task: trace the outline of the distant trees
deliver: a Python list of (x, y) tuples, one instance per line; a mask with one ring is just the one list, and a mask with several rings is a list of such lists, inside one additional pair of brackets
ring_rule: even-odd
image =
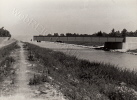
[(127, 30), (125, 29), (124, 28), (121, 32), (122, 37), (125, 37), (127, 33)]
[(72, 36), (72, 34), (70, 33), (66, 33), (66, 36)]
[(59, 36), (59, 34), (58, 33), (54, 33), (54, 36)]
[(104, 32), (100, 31), (98, 32), (91, 35), (91, 36), (104, 37), (108, 36), (108, 34)]
[(114, 27), (112, 30), (108, 35), (108, 36), (113, 37), (120, 37), (121, 35), (119, 31), (115, 31)]
[(3, 26), (1, 29), (0, 27), (0, 37), (11, 37), (11, 35), (9, 31), (5, 29), (4, 28)]
[(73, 37), (77, 36), (81, 37), (86, 36), (93, 36), (88, 34), (84, 34), (72, 33), (66, 33), (65, 37), (66, 36), (70, 36)]
[(110, 31), (109, 36), (115, 37), (116, 35), (115, 29), (113, 28), (111, 32)]
[(62, 32), (60, 35), (61, 36), (65, 36)]
[(53, 35), (51, 34), (46, 35), (49, 36), (65, 36), (76, 37), (74, 36), (83, 37), (83, 36), (90, 37), (119, 37), (132, 36), (137, 37), (137, 30), (134, 32), (130, 31), (132, 32), (129, 32), (125, 29), (124, 29), (120, 32), (121, 31), (117, 31), (113, 28), (110, 33), (106, 33), (106, 32), (99, 31), (93, 34), (89, 35), (90, 34), (85, 34), (71, 33), (65, 33), (67, 34), (61, 33), (62, 34), (54, 33)]
[(98, 36), (102, 37), (103, 35), (101, 31), (100, 30), (97, 34), (97, 36)]
[(48, 34), (47, 36), (52, 36), (52, 34)]

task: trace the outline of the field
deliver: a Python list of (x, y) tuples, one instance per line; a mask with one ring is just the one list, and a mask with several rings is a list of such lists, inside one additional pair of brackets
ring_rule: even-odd
[(136, 88), (137, 84), (137, 74), (135, 71), (131, 71), (126, 69), (122, 69), (116, 66), (115, 66), (108, 64), (96, 62), (91, 62), (84, 60), (80, 60), (73, 56), (68, 56), (63, 53), (50, 50), (51, 49), (42, 48), (38, 46), (29, 43), (25, 43), (25, 47), (28, 51), (29, 52), (28, 59), (32, 61), (36, 61), (44, 65), (44, 67), (40, 67), (40, 66), (36, 67), (37, 70), (42, 70), (42, 75), (40, 76), (36, 76), (32, 79), (30, 80), (30, 84), (32, 85), (41, 84), (46, 81), (49, 82), (55, 86), (58, 86), (60, 91), (70, 100), (121, 100), (136, 100), (137, 98)]

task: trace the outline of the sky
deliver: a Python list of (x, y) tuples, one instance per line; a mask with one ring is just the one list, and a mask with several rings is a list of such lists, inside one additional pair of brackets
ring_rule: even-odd
[(45, 35), (51, 33), (51, 34), (58, 33), (67, 33), (67, 32), (83, 34), (92, 34), (101, 30), (102, 31), (109, 33), (113, 28), (120, 31), (125, 28), (129, 31), (133, 31), (137, 30), (137, 0), (0, 0), (0, 27), (4, 27), (5, 29), (9, 30), (13, 37), (14, 36), (20, 36), (24, 37), (36, 35)]

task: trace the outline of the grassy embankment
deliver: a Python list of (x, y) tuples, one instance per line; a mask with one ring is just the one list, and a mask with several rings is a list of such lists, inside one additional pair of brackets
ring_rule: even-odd
[(137, 53), (137, 49), (133, 50), (128, 50), (127, 52)]
[(40, 76), (35, 75), (33, 79), (30, 80), (30, 85), (36, 85), (46, 81), (49, 82), (52, 82), (47, 79), (47, 74), (53, 78), (52, 83), (56, 83), (60, 88), (60, 91), (70, 100), (137, 100), (137, 93), (134, 91), (137, 90), (137, 73), (134, 71), (130, 71), (126, 69), (122, 69), (112, 65), (103, 63), (95, 62), (91, 62), (84, 60), (80, 60), (75, 57), (69, 56), (64, 54), (60, 52), (56, 52), (49, 49), (43, 48), (40, 47), (32, 44), (26, 43), (26, 47), (29, 52), (28, 58), (32, 61), (37, 61), (45, 66), (43, 67), (38, 66), (37, 70), (42, 70), (42, 75)]
[(1, 48), (0, 49), (0, 82), (1, 82), (7, 77), (12, 73), (10, 72), (14, 69), (10, 66), (12, 66), (13, 62), (15, 62), (14, 58), (10, 56), (9, 56), (12, 51), (18, 48), (19, 48), (16, 42), (12, 43), (8, 45)]

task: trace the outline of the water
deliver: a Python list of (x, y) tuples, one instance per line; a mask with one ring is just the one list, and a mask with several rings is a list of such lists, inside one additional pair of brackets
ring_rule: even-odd
[(71, 44), (56, 43), (50, 42), (43, 42), (39, 43), (35, 42), (31, 42), (38, 45), (40, 45), (38, 46), (49, 48), (57, 51), (61, 51), (67, 54), (76, 56), (81, 59), (85, 59), (91, 61), (102, 62), (109, 63), (115, 65), (119, 67), (126, 68), (133, 70), (137, 70), (137, 55), (127, 54), (126, 53), (112, 52), (100, 50), (91, 49), (80, 46), (75, 45)]

